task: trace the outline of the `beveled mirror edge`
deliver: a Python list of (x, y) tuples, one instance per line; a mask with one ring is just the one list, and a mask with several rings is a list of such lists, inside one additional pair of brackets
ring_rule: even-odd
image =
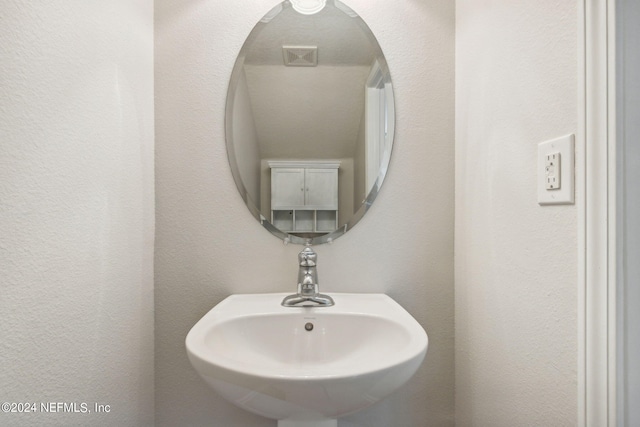
[[(232, 115), (235, 105), (236, 90), (245, 58), (245, 46), (257, 36), (268, 22), (281, 11), (285, 5), (290, 5), (289, 0), (285, 0), (272, 8), (253, 28), (245, 40), (234, 64), (228, 86), (225, 111), (225, 143), (227, 151), (227, 157), (235, 184), (241, 196), (250, 212), (266, 230), (286, 243), (291, 243), (303, 245), (315, 245), (329, 243), (344, 234), (358, 223), (370, 208), (380, 191), (387, 174), (395, 141), (396, 116), (395, 111), (395, 95), (391, 86), (389, 105), (391, 109), (389, 116), (391, 120), (393, 132), (389, 145), (383, 154), (380, 170), (374, 184), (361, 205), (354, 213), (347, 223), (340, 225), (335, 231), (311, 238), (303, 238), (278, 229), (265, 217), (250, 196), (243, 182), (238, 165), (233, 139)], [(384, 77), (385, 83), (392, 83), (391, 74), (386, 59), (378, 42), (370, 28), (358, 14), (339, 0), (328, 0), (327, 5), (334, 5), (356, 21), (357, 25), (361, 27), (366, 35), (373, 38), (372, 43), (375, 48), (377, 62)]]

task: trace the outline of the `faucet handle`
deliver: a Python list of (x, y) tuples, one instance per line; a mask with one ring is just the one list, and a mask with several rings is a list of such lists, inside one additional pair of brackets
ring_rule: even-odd
[(309, 267), (316, 267), (317, 255), (310, 247), (305, 247), (305, 249), (299, 253), (298, 257), (300, 266)]

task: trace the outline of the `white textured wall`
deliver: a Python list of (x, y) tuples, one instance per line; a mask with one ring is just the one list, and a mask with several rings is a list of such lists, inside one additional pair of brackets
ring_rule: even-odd
[[(200, 379), (187, 360), (183, 339), (192, 325), (214, 305), (232, 293), (295, 291), (299, 245), (285, 245), (262, 228), (246, 209), (234, 186), (225, 151), (224, 114), (227, 85), (237, 53), (254, 25), (278, 0), (253, 0), (240, 2), (160, 0), (156, 2), (155, 46), (156, 82), (156, 227), (156, 421), (158, 426), (274, 427), (276, 422), (246, 413), (221, 399)], [(424, 366), (404, 388), (383, 402), (343, 421), (341, 426), (378, 427), (453, 426), (453, 175), (454, 3), (448, 0), (394, 1), (351, 0), (346, 2), (364, 18), (378, 39), (388, 61), (394, 83), (397, 116), (396, 143), (387, 182), (371, 210), (355, 228), (332, 245), (318, 246), (320, 287), (325, 291), (387, 292), (413, 314), (429, 333), (430, 346)]]
[(536, 158), (537, 143), (576, 131), (577, 105), (577, 13), (575, 0), (530, 0), (517, 2), (506, 0), (457, 0), (456, 5), (456, 212), (455, 234), (456, 414), (458, 427), (473, 426), (572, 426), (577, 424), (577, 351), (576, 206), (538, 206), (536, 198)]
[(12, 0), (0, 0), (0, 229), (0, 401), (15, 402), (105, 403), (111, 406), (110, 414), (39, 413), (17, 414), (0, 412), (0, 424), (8, 426), (147, 426), (153, 424), (153, 136), (153, 2), (149, 0), (118, 0), (106, 2), (71, 0), (53, 2)]

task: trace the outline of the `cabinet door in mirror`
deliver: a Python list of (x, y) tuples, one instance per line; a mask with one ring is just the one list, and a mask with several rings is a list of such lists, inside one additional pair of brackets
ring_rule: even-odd
[(324, 243), (344, 234), (359, 221), (376, 198), (387, 172), (393, 143), (395, 117), (392, 85), (386, 61), (372, 32), (356, 13), (338, 0), (327, 0), (326, 5), (314, 13), (301, 13), (287, 0), (274, 8), (254, 27), (240, 51), (232, 73), (226, 104), (226, 128), (227, 150), (235, 182), (250, 211), (274, 235), (295, 243)]

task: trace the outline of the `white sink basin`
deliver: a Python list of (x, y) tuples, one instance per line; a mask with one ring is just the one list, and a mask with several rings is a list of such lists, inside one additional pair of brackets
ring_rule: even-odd
[(426, 333), (413, 317), (391, 298), (383, 294), (338, 294), (331, 294), (336, 304), (331, 307), (283, 307), (280, 303), (287, 294), (260, 294), (232, 295), (217, 305), (193, 326), (186, 339), (187, 352), (192, 365), (204, 380), (226, 399), (244, 409), (279, 421), (278, 427), (321, 427), (337, 426), (337, 418), (358, 411), (379, 401), (404, 384), (416, 371), (424, 359), (428, 342)]

